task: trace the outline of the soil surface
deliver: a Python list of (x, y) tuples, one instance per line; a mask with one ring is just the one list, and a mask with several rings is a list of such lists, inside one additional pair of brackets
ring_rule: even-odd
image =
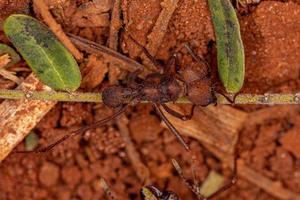
[[(191, 158), (170, 132), (161, 122), (151, 105), (138, 105), (128, 109), (123, 117), (104, 126), (88, 131), (81, 137), (75, 137), (56, 147), (51, 151), (44, 154), (11, 154), (0, 164), (0, 200), (28, 199), (58, 199), (62, 200), (75, 199), (93, 200), (100, 199), (108, 199), (100, 184), (101, 177), (106, 180), (111, 190), (119, 200), (140, 199), (139, 191), (147, 182), (163, 190), (173, 190), (183, 199), (197, 199), (172, 167), (171, 158), (179, 160), (186, 178), (192, 181)], [(179, 0), (175, 10), (172, 14), (166, 30), (155, 32), (156, 39), (162, 42), (157, 46), (151, 36), (159, 20), (160, 12), (170, 13), (171, 1), (155, 0), (150, 1), (134, 0), (121, 0), (120, 13), (122, 27), (115, 37), (110, 34), (113, 4), (112, 0), (101, 1), (75, 0), (47, 0), (46, 2), (57, 22), (62, 25), (64, 31), (72, 33), (112, 48), (116, 42), (116, 50), (146, 65), (151, 69), (151, 65), (142, 54), (140, 49), (128, 38), (129, 34), (152, 51), (160, 62), (165, 63), (174, 52), (178, 53), (182, 67), (197, 64), (184, 48), (184, 43), (188, 41), (196, 53), (204, 57), (211, 65), (217, 88), (220, 84), (217, 79), (216, 70), (216, 61), (215, 38), (207, 2), (203, 0)], [(297, 92), (300, 88), (300, 1), (296, 0), (276, 1), (264, 0), (244, 7), (240, 5), (237, 10), (246, 54), (246, 79), (242, 92), (262, 94), (277, 92)], [(300, 106), (239, 106), (234, 108), (247, 114), (247, 121), (240, 127), (239, 160), (258, 174), (288, 192), (300, 196)], [(110, 115), (114, 112), (102, 104), (86, 103), (58, 103), (39, 123), (32, 131), (39, 137), (38, 145), (45, 146), (71, 131)], [(103, 56), (85, 54), (85, 58), (80, 65), (83, 76), (82, 91), (100, 91), (108, 85), (117, 82), (121, 83), (127, 76), (128, 71), (112, 69), (118, 64)], [(213, 199), (248, 200), (262, 200), (287, 199), (283, 193), (279, 195), (270, 188), (263, 187), (264, 181), (254, 184), (250, 176), (239, 177), (237, 184)], [(197, 139), (185, 137), (194, 152), (198, 154), (197, 171), (199, 182), (203, 182), (212, 169), (223, 175), (227, 180), (231, 173), (227, 163), (220, 160)], [(30, 14), (41, 19), (30, 1), (4, 0), (0, 2), (0, 26), (9, 14), (16, 13)], [(9, 68), (22, 79), (30, 73), (24, 61)], [(15, 88), (17, 84), (0, 76), (0, 88)], [(128, 150), (130, 145), (123, 134), (127, 131), (135, 149)], [(0, 31), (0, 42), (9, 44), (9, 39)], [(25, 150), (25, 142), (21, 142), (16, 149)], [(133, 161), (129, 158), (137, 152), (138, 161)]]

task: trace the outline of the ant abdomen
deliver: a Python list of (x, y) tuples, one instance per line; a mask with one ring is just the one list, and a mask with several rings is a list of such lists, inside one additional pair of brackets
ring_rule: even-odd
[(136, 91), (131, 88), (127, 87), (119, 86), (111, 86), (103, 90), (102, 97), (103, 103), (107, 106), (112, 108), (116, 108), (122, 106), (131, 102), (136, 93)]

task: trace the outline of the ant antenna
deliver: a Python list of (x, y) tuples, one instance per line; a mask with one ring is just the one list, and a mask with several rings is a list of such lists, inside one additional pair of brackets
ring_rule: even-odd
[(163, 113), (159, 106), (159, 104), (155, 103), (153, 103), (154, 106), (157, 112), (161, 118), (165, 123), (171, 131), (177, 138), (179, 141), (184, 147), (188, 152), (190, 149), (189, 147), (180, 134), (177, 130), (170, 122)]
[(114, 113), (113, 115), (96, 122), (90, 125), (88, 125), (72, 132), (64, 136), (53, 143), (45, 147), (40, 148), (35, 150), (29, 151), (14, 151), (17, 153), (43, 153), (47, 152), (51, 150), (57, 145), (61, 143), (62, 143), (68, 139), (73, 137), (77, 135), (83, 134), (87, 130), (102, 126), (103, 125), (114, 119), (120, 115), (120, 114), (124, 113), (129, 104), (126, 105), (119, 109), (121, 110)]
[(100, 180), (100, 185), (104, 191), (105, 191), (106, 195), (110, 197), (110, 199), (114, 200), (118, 200), (117, 199), (110, 189), (104, 178), (101, 177)]

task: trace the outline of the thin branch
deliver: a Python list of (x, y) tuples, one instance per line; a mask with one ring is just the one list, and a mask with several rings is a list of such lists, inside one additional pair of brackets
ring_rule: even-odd
[[(38, 100), (57, 101), (80, 102), (102, 102), (102, 98), (101, 93), (91, 93), (73, 92), (73, 93), (53, 91), (30, 91), (14, 90), (0, 89), (0, 99), (21, 99)], [(263, 104), (267, 105), (284, 104), (300, 104), (300, 94), (298, 93), (294, 94), (267, 94), (263, 95), (247, 94), (239, 94), (235, 100), (235, 104)], [(217, 98), (218, 104), (232, 104), (222, 95), (217, 94)], [(174, 103), (185, 104), (192, 104), (186, 97), (181, 97)], [(148, 103), (147, 101), (142, 103)]]

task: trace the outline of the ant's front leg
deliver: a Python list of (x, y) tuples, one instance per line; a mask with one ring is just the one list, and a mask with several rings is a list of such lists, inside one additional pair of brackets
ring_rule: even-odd
[(144, 69), (143, 71), (143, 68), (140, 68), (136, 70), (128, 75), (128, 79), (127, 86), (130, 88), (137, 89), (139, 88), (139, 84), (137, 82), (138, 76), (143, 73)]
[(196, 61), (200, 64), (204, 64), (206, 68), (204, 74), (203, 78), (204, 77), (205, 78), (209, 78), (211, 75), (211, 70), (208, 63), (203, 57), (196, 54), (192, 49), (189, 44), (186, 44), (184, 45), (186, 49), (187, 49), (189, 53), (195, 60)]
[(191, 109), (190, 114), (186, 115), (184, 115), (172, 109), (165, 104), (161, 104), (166, 112), (167, 112), (173, 116), (182, 120), (182, 121), (186, 121), (191, 119), (193, 116), (195, 107), (197, 106), (193, 105)]

